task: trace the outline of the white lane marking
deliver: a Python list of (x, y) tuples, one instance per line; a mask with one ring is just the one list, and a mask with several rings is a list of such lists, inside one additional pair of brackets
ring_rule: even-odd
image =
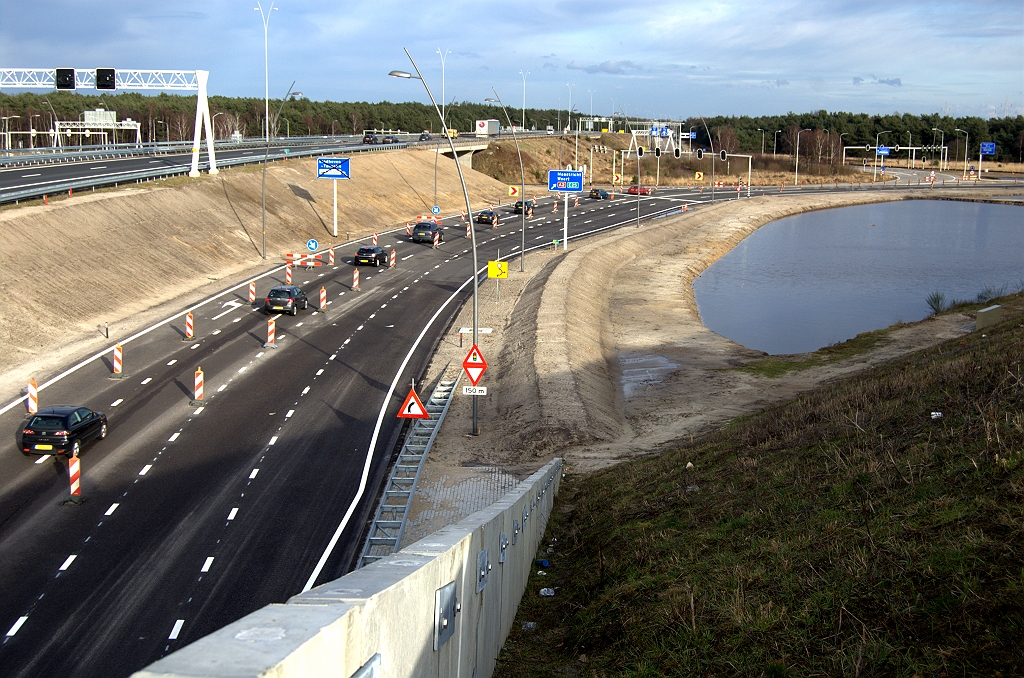
[(184, 623), (184, 619), (177, 619), (170, 634), (168, 637), (169, 640), (176, 640), (182, 628)]
[(407, 286), (405, 287), (404, 287), (402, 291), (404, 292), (405, 291), (409, 290), (409, 287)]
[(396, 295), (393, 295), (392, 298), (393, 300), (398, 298), (398, 297), (397, 293)]
[(94, 167), (90, 167), (91, 170), (104, 169), (108, 168), (105, 166), (96, 166)]
[(239, 508), (235, 507), (231, 509), (227, 518), (228, 521), (234, 520), (237, 515)]
[(49, 459), (51, 455), (47, 454), (42, 456), (34, 462), (37, 465), (44, 463), (47, 459)]
[(263, 353), (265, 352), (260, 351), (262, 352), (257, 353), (255, 357), (258, 358), (265, 354)]
[(200, 414), (205, 408), (205, 406), (200, 406), (193, 412), (194, 416)]
[(404, 261), (414, 256), (416, 256), (411, 254), (404, 257), (403, 256), (401, 260)]
[(22, 175), (21, 174), (22, 178), (27, 178), (32, 177), (41, 176), (41, 173), (34, 173), (32, 174), (26, 174)]
[(369, 315), (369, 319), (373, 319), (376, 315), (376, 313)]
[(249, 366), (242, 366), (238, 371), (238, 373), (240, 373), (244, 372), (247, 368)]
[(147, 377), (147, 378), (142, 381), (141, 384), (141, 385), (145, 385), (152, 381), (152, 378)]
[(6, 634), (6, 637), (13, 637), (27, 620), (28, 618), (27, 616), (23, 616), (18, 619)]
[(300, 322), (296, 324), (295, 327), (301, 327), (303, 324), (303, 322)]
[(211, 567), (215, 557), (207, 557), (201, 569), (201, 573), (205, 573), (209, 571)]
[(123, 399), (118, 398), (120, 399), (118, 399), (111, 403), (110, 407), (116, 407), (123, 402)]
[(180, 436), (180, 432), (175, 432), (168, 440), (168, 442), (174, 442)]
[(302, 395), (304, 396), (305, 395), (309, 392), (310, 388), (309, 386), (308, 386), (304, 388), (301, 394)]
[(231, 322), (236, 323), (241, 321), (241, 318), (236, 318)]
[(200, 345), (198, 343), (191, 346), (190, 349), (193, 350), (197, 349)]
[(218, 388), (216, 392), (218, 393), (226, 389), (227, 384), (223, 384)]
[(66, 571), (74, 561), (77, 557), (76, 553), (71, 555), (70, 554), (61, 566), (60, 565), (59, 571)]
[(336, 358), (337, 354), (335, 353), (330, 356), (329, 360), (333, 360), (332, 361)]
[(361, 325), (356, 328), (356, 331), (361, 331), (364, 327), (364, 325)]
[(255, 478), (260, 470), (258, 468), (254, 468), (249, 477), (250, 480)]
[(275, 320), (281, 317), (284, 314), (276, 314), (271, 317), (271, 319)]
[(175, 359), (173, 359), (167, 363), (167, 366), (171, 366), (175, 364), (178, 361)]
[(210, 334), (214, 335), (217, 335), (221, 333), (221, 330), (219, 329), (215, 330)]
[(119, 503), (112, 503), (112, 504), (105, 513), (106, 514), (103, 515), (108, 516), (112, 515), (119, 505)]
[(152, 160), (154, 161), (149, 161), (149, 164), (156, 164), (162, 162), (159, 160)]
[(286, 419), (290, 418), (294, 413), (294, 409), (291, 409), (286, 413), (285, 418)]
[(272, 436), (268, 444), (269, 445), (271, 446), (275, 445), (278, 439), (278, 436)]
[(324, 371), (323, 367), (316, 372), (316, 376), (321, 376)]
[(592, 220), (588, 220), (584, 221), (584, 224), (588, 224), (592, 222)]
[(146, 464), (139, 473), (138, 475), (143, 476), (145, 476), (152, 467), (154, 465), (150, 464)]
[(351, 340), (350, 338), (348, 339), (346, 339), (344, 343), (343, 341), (343, 346), (348, 344)]

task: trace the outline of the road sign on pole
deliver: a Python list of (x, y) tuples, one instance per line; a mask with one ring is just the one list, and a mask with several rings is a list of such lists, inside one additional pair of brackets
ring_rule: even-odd
[(508, 185), (508, 197), (519, 197), (520, 187), (516, 186)]
[(477, 386), (480, 379), (487, 368), (487, 364), (477, 345), (474, 343), (462, 364), (469, 380), (473, 386)]
[(880, 146), (876, 148), (876, 156), (890, 156), (890, 148), (888, 147)]
[(429, 419), (430, 417), (422, 403), (415, 392), (414, 388), (411, 388), (397, 415), (398, 418), (423, 419)]
[(996, 155), (996, 142), (982, 142), (980, 152), (983, 155)]
[(320, 157), (317, 160), (317, 178), (328, 179), (350, 179), (350, 158)]
[(432, 214), (436, 215), (440, 213), (440, 207), (436, 205), (433, 205), (431, 209)]
[(584, 184), (584, 171), (562, 170), (548, 170), (548, 190), (554, 192), (582, 192)]
[(508, 279), (508, 262), (502, 261), (488, 261), (488, 278), (504, 279)]
[(318, 241), (315, 239), (309, 239), (306, 244), (308, 250), (314, 252), (318, 249), (319, 245)]

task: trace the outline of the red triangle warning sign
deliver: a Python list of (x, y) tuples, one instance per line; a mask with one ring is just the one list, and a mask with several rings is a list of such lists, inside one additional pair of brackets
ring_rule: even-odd
[(414, 389), (410, 389), (409, 393), (402, 405), (397, 416), (399, 418), (425, 419), (429, 419), (430, 417), (422, 403), (418, 397)]
[(476, 386), (487, 368), (487, 363), (481, 353), (477, 345), (474, 344), (467, 355), (462, 365), (472, 385)]

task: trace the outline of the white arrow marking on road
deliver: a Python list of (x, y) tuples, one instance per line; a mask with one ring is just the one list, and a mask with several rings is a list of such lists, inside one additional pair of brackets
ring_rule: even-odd
[(222, 305), (222, 308), (227, 308), (229, 309), (211, 318), (211, 320), (216, 320), (228, 314), (234, 310), (242, 306), (242, 303), (233, 300), (229, 300)]

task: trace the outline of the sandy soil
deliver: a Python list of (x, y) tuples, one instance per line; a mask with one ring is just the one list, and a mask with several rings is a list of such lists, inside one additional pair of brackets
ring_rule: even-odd
[[(42, 205), (0, 210), (4, 246), (0, 251), (0, 293), (6, 299), (21, 299), (20, 305), (8, 306), (0, 317), (0, 391), (4, 403), (17, 396), (32, 376), (41, 382), (61, 367), (165, 316), (170, 308), (179, 309), (225, 287), (225, 281), (240, 282), (268, 266), (262, 259), (261, 169), (251, 167), (223, 170), (219, 174), (79, 195)], [(332, 237), (333, 214), (332, 182), (315, 179), (315, 158), (274, 164), (268, 168), (266, 185), (268, 261), (283, 263), (283, 253), (305, 251), (305, 240), (317, 237), (322, 247), (401, 226), (418, 215), (428, 213), (433, 200), (434, 154), (428, 151), (361, 154), (352, 159), (352, 180), (338, 182), (338, 238)], [(443, 214), (458, 214), (464, 207), (464, 198), (453, 161), (442, 159), (438, 167), (438, 202)], [(478, 172), (465, 172), (472, 198), (481, 205), (506, 199), (506, 186)], [(103, 323), (110, 323), (110, 340), (103, 338)]]
[[(702, 326), (690, 284), (698, 274), (757, 228), (779, 218), (805, 211), (903, 198), (897, 191), (887, 194), (786, 195), (718, 204), (585, 241), (565, 253), (548, 251), (527, 256), (525, 274), (515, 259), (497, 301), (492, 280), (480, 289), (480, 325), (495, 331), (481, 337), (480, 347), (491, 366), (481, 382), (491, 393), (479, 399), (479, 436), (471, 436), (471, 399), (458, 394), (426, 463), (421, 482), (432, 490), (416, 496), (404, 544), (444, 525), (433, 518), (451, 506), (438, 499), (442, 485), (451, 497), (459, 497), (459, 483), (477, 484), (499, 468), (522, 479), (555, 456), (563, 456), (572, 470), (582, 473), (650, 453), (677, 440), (719, 427), (731, 419), (814, 388), (826, 382), (957, 336), (973, 319), (961, 313), (928, 319), (896, 330), (877, 349), (857, 357), (768, 379), (735, 368), (765, 355), (743, 347)], [(468, 305), (441, 346), (429, 370), (428, 379), (457, 374), (470, 342), (460, 347), (458, 329), (472, 324)]]

